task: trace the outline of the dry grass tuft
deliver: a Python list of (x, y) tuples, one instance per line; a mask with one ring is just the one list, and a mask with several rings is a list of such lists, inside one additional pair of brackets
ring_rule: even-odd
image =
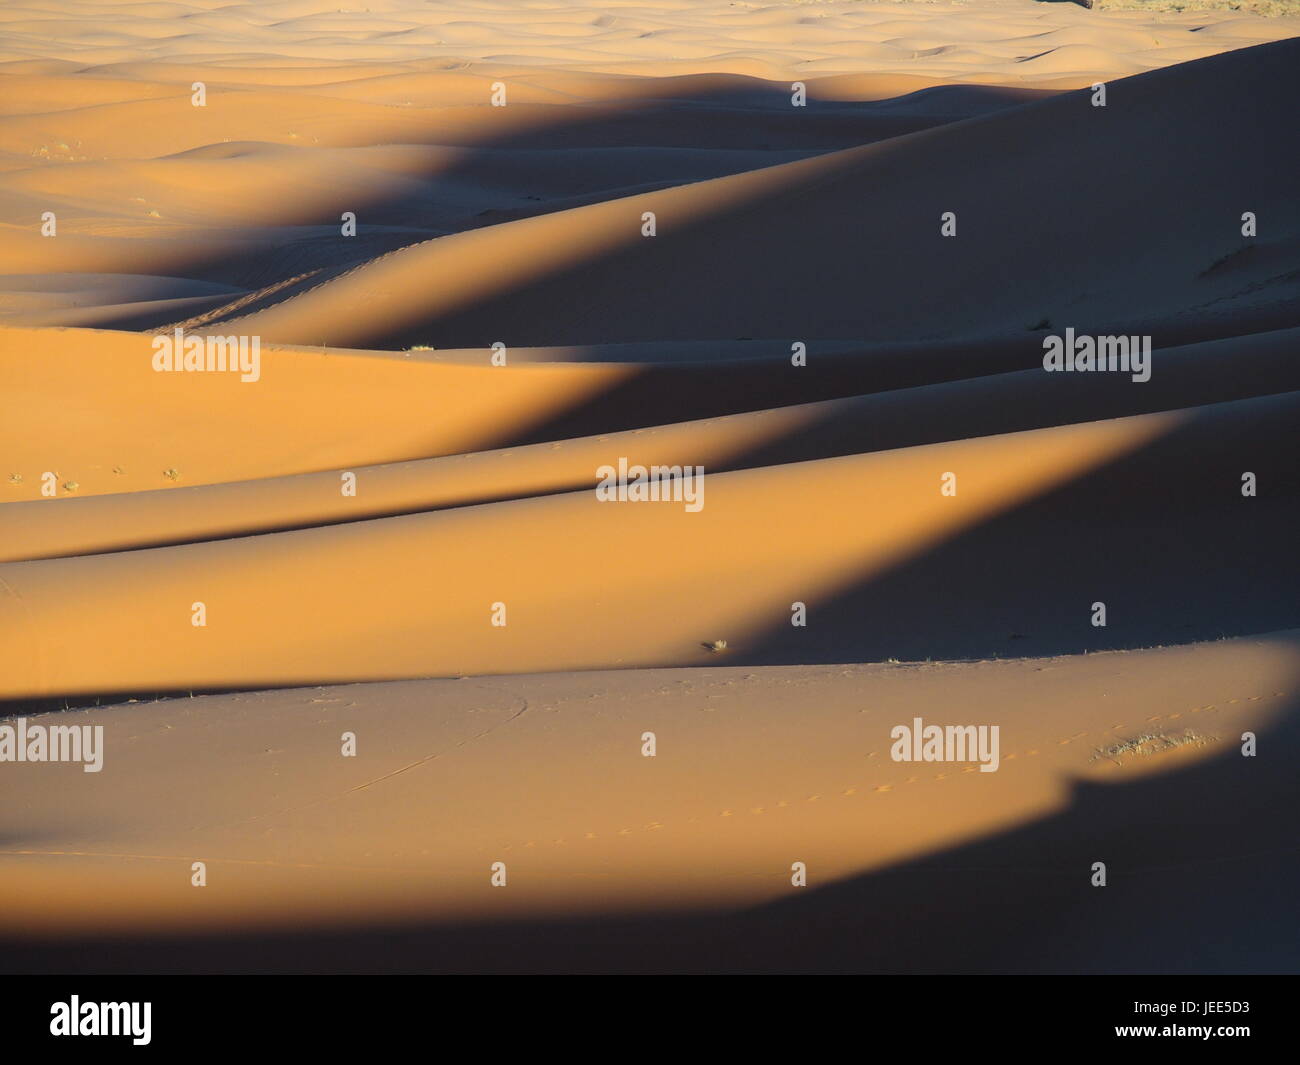
[(1109, 759), (1120, 765), (1124, 764), (1122, 759), (1128, 756), (1148, 756), (1186, 746), (1202, 747), (1212, 741), (1213, 737), (1207, 737), (1188, 729), (1180, 735), (1161, 732), (1145, 733), (1137, 737), (1123, 741), (1106, 748), (1099, 748), (1095, 751), (1093, 760)]

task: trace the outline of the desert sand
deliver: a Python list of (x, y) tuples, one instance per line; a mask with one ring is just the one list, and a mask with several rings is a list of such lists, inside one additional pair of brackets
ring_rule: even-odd
[[(0, 725), (103, 726), (103, 767), (0, 760), (0, 966), (7, 971), (229, 970), (1102, 972), (1300, 970), (1290, 917), (1300, 882), (1297, 698), (1300, 652), (1300, 368), (1299, 17), (994, 1), (954, 4), (413, 0), (147, 3), (23, 0), (0, 16)], [(890, 729), (915, 721), (1000, 728), (999, 767), (894, 761)], [(1065, 331), (1151, 338), (1151, 375), (1044, 372), (1043, 338)], [(597, 469), (618, 462), (704, 467), (703, 504), (601, 502)], [(157, 370), (158, 340), (256, 336), (256, 372)]]

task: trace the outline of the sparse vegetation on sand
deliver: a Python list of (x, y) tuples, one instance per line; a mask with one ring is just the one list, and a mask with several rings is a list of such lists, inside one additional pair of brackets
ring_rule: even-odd
[(1096, 751), (1093, 760), (1109, 759), (1122, 766), (1124, 757), (1133, 756), (1147, 756), (1186, 746), (1202, 747), (1211, 741), (1212, 737), (1207, 737), (1188, 729), (1180, 735), (1161, 732), (1149, 732)]
[(1177, 13), (1216, 12), (1238, 12), (1242, 14), (1270, 17), (1300, 14), (1300, 0), (1093, 0), (1093, 8), (1102, 11), (1136, 11)]

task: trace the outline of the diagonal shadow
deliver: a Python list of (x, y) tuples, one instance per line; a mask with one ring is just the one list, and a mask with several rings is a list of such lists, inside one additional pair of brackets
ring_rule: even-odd
[[(1153, 441), (943, 539), (869, 576), (846, 575), (829, 598), (792, 588), (791, 599), (807, 603), (808, 625), (794, 628), (786, 611), (729, 647), (728, 665), (765, 665), (1040, 656), (1179, 644), (1300, 627), (1300, 560), (1294, 549), (1294, 530), (1300, 527), (1300, 463), (1285, 442), (1291, 439), (1300, 413), (1300, 392), (1185, 411), (1182, 422)], [(143, 696), (139, 691), (64, 692), (59, 700), (17, 699), (0, 704), (0, 713), (13, 714)], [(1260, 494), (1250, 499), (1241, 495), (1242, 471), (1255, 473)], [(319, 683), (319, 676), (285, 677), (284, 688)], [(1107, 626), (1092, 626), (1095, 602), (1106, 603)], [(671, 658), (651, 665), (676, 666), (696, 664)]]
[[(1300, 419), (1300, 392), (1249, 400), (1249, 419), (1229, 405), (1194, 408), (1179, 426), (1141, 447), (975, 525), (885, 572), (842, 587), (826, 602), (808, 602), (808, 626), (795, 629), (787, 616), (763, 629), (736, 656), (737, 663), (785, 664), (1044, 656), (1195, 642), (1300, 627), (1300, 556), (1294, 546), (1300, 523), (1300, 462), (1289, 442)], [(1241, 495), (1242, 472), (1251, 471), (1268, 490), (1251, 499)], [(1107, 626), (1093, 627), (1090, 614), (1095, 601), (1107, 604)]]
[[(709, 90), (674, 89), (649, 78), (640, 94), (612, 100), (583, 100), (568, 104), (516, 104), (503, 109), (481, 108), (491, 119), (475, 130), (440, 127), (439, 111), (429, 113), (429, 129), (410, 136), (403, 143), (456, 150), (437, 164), (382, 181), (368, 192), (315, 190), (286, 205), (273, 224), (250, 223), (217, 228), (163, 258), (167, 276), (219, 282), (242, 289), (254, 300), (239, 309), (244, 314), (396, 249), (436, 237), (621, 196), (711, 178), (881, 140), (1018, 105), (1053, 93), (977, 85), (940, 87), (882, 101), (816, 100), (803, 109), (791, 108), (789, 86), (735, 77)], [(150, 330), (176, 322), (174, 309), (125, 306), (112, 312), (103, 327)], [(501, 174), (521, 165), (537, 177), (545, 196), (512, 192)], [(641, 160), (636, 167), (615, 164), (613, 185), (600, 181), (598, 164), (621, 158)], [(342, 238), (338, 216), (346, 209), (358, 214), (357, 237)], [(213, 297), (203, 314), (217, 313), (229, 297)], [(573, 160), (567, 169), (554, 165), (557, 158)], [(240, 146), (230, 146), (230, 158), (241, 155)], [(258, 290), (277, 289), (259, 300)], [(189, 150), (167, 158), (186, 158)]]
[[(261, 932), (80, 938), (32, 937), (0, 939), (0, 968), (9, 973), (259, 972), (650, 973), (722, 972), (1005, 973), (1201, 973), (1294, 972), (1300, 969), (1300, 943), (1294, 934), (1294, 901), (1300, 888), (1300, 778), (1293, 766), (1300, 749), (1300, 703), (1294, 697), (1274, 724), (1258, 729), (1260, 754), (1245, 759), (1231, 739), (1225, 752), (1191, 766), (1113, 785), (1076, 781), (1059, 813), (912, 861), (797, 893), (782, 901), (738, 912), (664, 912), (608, 918), (563, 917), (516, 921), (394, 924), (364, 919), (349, 929), (300, 927)], [(1094, 861), (1107, 863), (1108, 887), (1092, 887), (1089, 879)]]

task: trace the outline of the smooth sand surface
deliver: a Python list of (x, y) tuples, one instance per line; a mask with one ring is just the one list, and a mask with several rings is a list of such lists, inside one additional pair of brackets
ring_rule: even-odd
[[(1065, 3), (562, 3), (294, 0), (265, 4), (26, 1), (0, 13), (0, 723), (103, 725), (104, 769), (0, 761), (0, 965), (6, 969), (1198, 971), (1296, 970), (1295, 944), (1275, 933), (1300, 888), (1296, 785), (1300, 490), (1300, 210), (1297, 205), (1300, 20), (1221, 12), (1090, 11)], [(1000, 727), (1000, 768), (892, 761), (889, 729), (914, 720)], [(1151, 337), (1151, 376), (1043, 372), (1043, 338), (1064, 331)], [(704, 467), (703, 504), (600, 502), (597, 468), (620, 462)], [(155, 339), (185, 334), (259, 338), (257, 374), (155, 371)], [(1111, 887), (1090, 886), (1095, 861), (1108, 862)]]
[[(1197, 893), (1178, 888), (1181, 874), (1205, 878), (1225, 906), (1239, 885), (1291, 853), (1278, 828), (1295, 829), (1295, 809), (1271, 809), (1293, 793), (1293, 775), (1285, 765), (1241, 759), (1239, 735), (1249, 729), (1267, 746), (1294, 737), (1295, 633), (1168, 649), (982, 663), (622, 671), (348, 685), (126, 705), (40, 718), (105, 727), (105, 766), (96, 776), (73, 766), (14, 766), (6, 776), (0, 890), (9, 948), (23, 958), (48, 934), (77, 936), (84, 966), (115, 956), (117, 937), (134, 933), (165, 943), (159, 964), (185, 966), (184, 951), (213, 933), (262, 944), (260, 964), (291, 970), (311, 966), (291, 937), (324, 928), (367, 928), (353, 966), (536, 966), (540, 952), (529, 942), (547, 922), (592, 922), (569, 933), (575, 965), (592, 965), (609, 946), (599, 919), (710, 913), (707, 937), (738, 934), (720, 915), (743, 909), (775, 938), (785, 919), (758, 906), (803, 898), (790, 882), (792, 862), (806, 863), (810, 891), (838, 882), (855, 885), (849, 899), (830, 894), (817, 921), (800, 914), (790, 926), (908, 918), (880, 873), (932, 853), (949, 854), (947, 876), (980, 882), (964, 905), (972, 924), (988, 919), (992, 897), (1036, 895), (1036, 907), (1068, 906), (1071, 922), (1032, 964), (1047, 969), (1083, 964), (1077, 942), (1093, 937), (1091, 966), (1140, 955)], [(890, 760), (893, 726), (939, 717), (1000, 726), (999, 770)], [(463, 921), (513, 921), (512, 955), (490, 940), (477, 957), (451, 930)], [(856, 964), (870, 968), (902, 965), (901, 945), (888, 935), (857, 943)], [(709, 967), (707, 942), (662, 944), (664, 965)], [(1089, 864), (1101, 857), (1117, 872), (1118, 890), (1103, 899), (1088, 884)], [(755, 954), (808, 964), (799, 943), (751, 942)], [(990, 840), (1038, 825), (1034, 847), (995, 847)], [(1139, 886), (1164, 898), (1136, 923)], [(1160, 737), (1135, 753), (1104, 753), (1141, 736)], [(192, 862), (206, 863), (208, 886), (190, 887)], [(943, 956), (916, 925), (920, 957)], [(493, 862), (506, 863), (506, 887), (491, 886)], [(357, 757), (340, 757), (341, 738), (356, 735)], [(656, 734), (656, 756), (641, 756), (646, 731)], [(1211, 942), (1208, 966), (1234, 956)], [(1115, 935), (1138, 924), (1141, 931), (1121, 947)], [(1006, 942), (991, 957), (1025, 948)], [(1235, 934), (1254, 943), (1249, 921)]]

